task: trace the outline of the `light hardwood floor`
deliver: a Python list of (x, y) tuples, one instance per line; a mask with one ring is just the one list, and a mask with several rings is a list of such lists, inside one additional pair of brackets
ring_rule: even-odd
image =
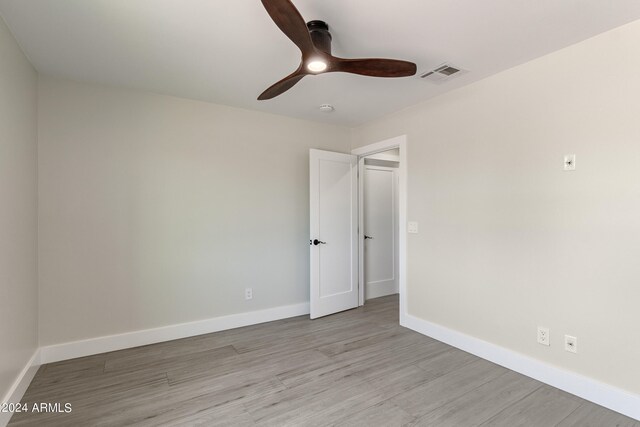
[(30, 405), (35, 402), (72, 403), (72, 412), (68, 414), (14, 414), (10, 426), (118, 426), (122, 425), (167, 426), (215, 425), (220, 426), (288, 425), (295, 426), (531, 426), (640, 426), (638, 422), (399, 326), (397, 295), (369, 301), (365, 307), (312, 321), (306, 316), (46, 365), (40, 368), (23, 400)]

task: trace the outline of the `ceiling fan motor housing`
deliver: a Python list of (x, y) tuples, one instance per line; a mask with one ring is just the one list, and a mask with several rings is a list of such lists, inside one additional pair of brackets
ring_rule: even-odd
[(306, 24), (310, 34), (311, 38), (315, 47), (319, 50), (328, 54), (331, 54), (331, 47), (332, 37), (330, 33), (328, 24), (323, 21), (319, 20), (310, 21)]

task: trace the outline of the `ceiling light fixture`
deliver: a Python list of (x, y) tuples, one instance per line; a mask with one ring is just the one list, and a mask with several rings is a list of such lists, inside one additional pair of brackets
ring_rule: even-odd
[(321, 104), (319, 108), (322, 112), (329, 113), (334, 111), (335, 110), (333, 106), (329, 104)]
[(313, 60), (307, 64), (307, 68), (312, 72), (316, 72), (316, 73), (325, 71), (327, 68), (327, 63), (321, 60)]

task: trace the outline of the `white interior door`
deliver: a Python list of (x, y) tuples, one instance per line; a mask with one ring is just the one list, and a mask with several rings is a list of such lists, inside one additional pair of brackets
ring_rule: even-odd
[(310, 154), (310, 283), (310, 313), (312, 319), (345, 310), (357, 307), (358, 303), (357, 234), (357, 156), (311, 149)]
[(363, 203), (364, 237), (364, 268), (365, 298), (368, 299), (398, 293), (398, 262), (397, 255), (398, 251), (397, 208), (397, 170), (394, 168), (365, 165), (364, 170), (364, 198)]

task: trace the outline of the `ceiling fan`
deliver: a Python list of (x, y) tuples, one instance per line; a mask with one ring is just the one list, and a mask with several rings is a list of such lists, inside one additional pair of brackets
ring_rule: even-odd
[(316, 20), (306, 23), (297, 9), (290, 0), (262, 0), (263, 5), (273, 20), (280, 29), (302, 52), (302, 59), (299, 68), (288, 76), (274, 84), (263, 92), (257, 100), (266, 100), (271, 99), (289, 90), (306, 75), (314, 75), (331, 72), (343, 72), (376, 77), (405, 77), (414, 75), (417, 69), (416, 64), (406, 61), (376, 58), (354, 59), (347, 59), (335, 57), (331, 53), (331, 37), (328, 26), (325, 22)]

